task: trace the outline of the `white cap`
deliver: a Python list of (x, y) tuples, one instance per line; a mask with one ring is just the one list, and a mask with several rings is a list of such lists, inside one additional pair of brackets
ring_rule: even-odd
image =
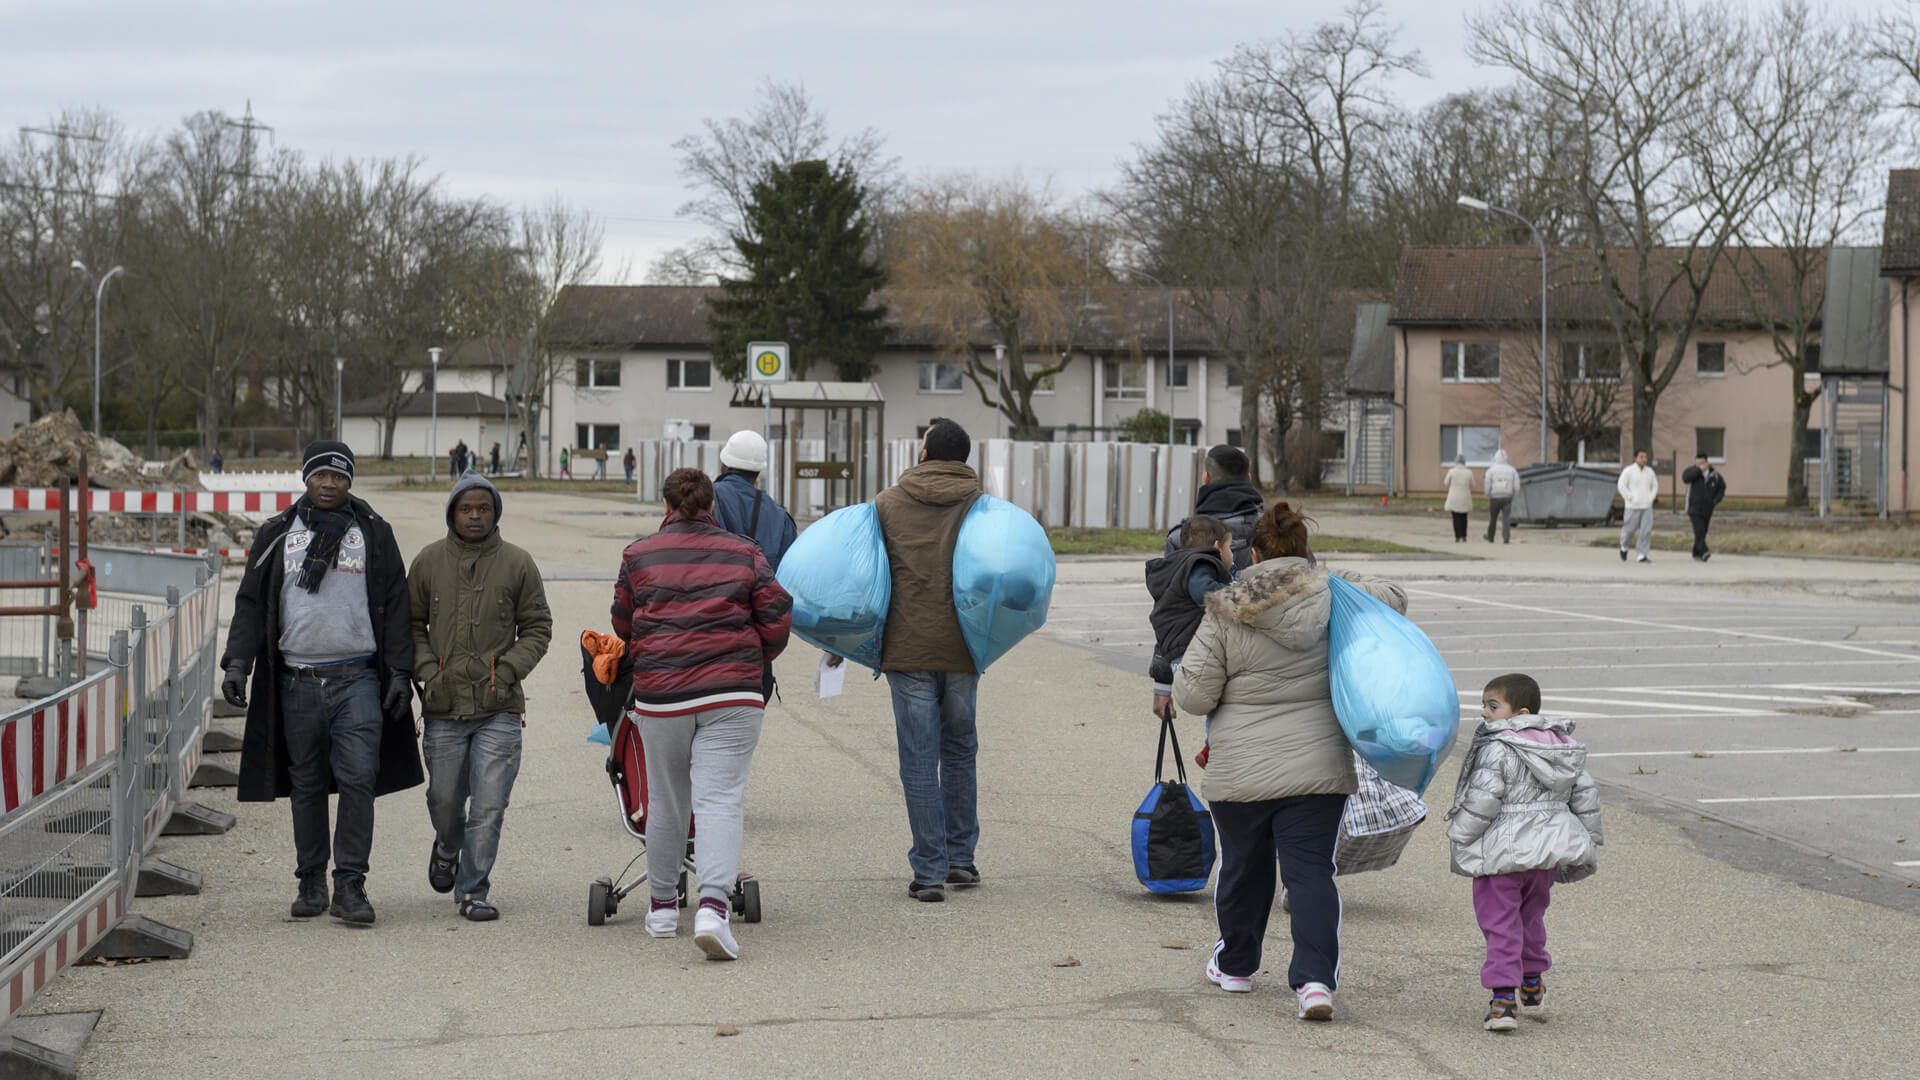
[(734, 433), (724, 445), (720, 453), (720, 463), (729, 468), (744, 472), (760, 473), (766, 470), (768, 459), (768, 450), (766, 442), (760, 434), (749, 430), (742, 430)]

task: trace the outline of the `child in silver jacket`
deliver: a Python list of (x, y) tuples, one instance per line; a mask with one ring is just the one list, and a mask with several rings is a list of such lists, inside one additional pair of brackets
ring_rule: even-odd
[(1595, 872), (1602, 835), (1597, 787), (1585, 769), (1586, 748), (1572, 737), (1573, 721), (1540, 717), (1541, 695), (1536, 681), (1524, 674), (1507, 674), (1492, 680), (1483, 691), (1483, 719), (1466, 754), (1447, 828), (1454, 872), (1472, 877), (1475, 913), (1488, 945), (1481, 982), (1494, 993), (1483, 1027), (1492, 1032), (1517, 1028), (1516, 1012), (1544, 1020), (1544, 973), (1551, 964), (1545, 944), (1544, 916), (1553, 883), (1579, 881)]

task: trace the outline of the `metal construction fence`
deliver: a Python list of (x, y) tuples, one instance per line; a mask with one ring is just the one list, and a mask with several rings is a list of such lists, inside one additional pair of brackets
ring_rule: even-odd
[(0, 950), (0, 984), (6, 987), (7, 1020), (16, 1015), (49, 980), (119, 927), (139, 886), (143, 861), (185, 796), (199, 763), (215, 674), (220, 581), (216, 562), (194, 557), (95, 546), (89, 554), (103, 568), (101, 602), (91, 613), (91, 640), (81, 650), (99, 659), (84, 680), (0, 717)]

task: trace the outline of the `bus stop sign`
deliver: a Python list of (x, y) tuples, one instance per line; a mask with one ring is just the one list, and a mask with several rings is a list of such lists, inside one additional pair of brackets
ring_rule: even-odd
[(786, 383), (789, 379), (789, 345), (785, 342), (751, 342), (748, 346), (748, 363), (750, 383)]

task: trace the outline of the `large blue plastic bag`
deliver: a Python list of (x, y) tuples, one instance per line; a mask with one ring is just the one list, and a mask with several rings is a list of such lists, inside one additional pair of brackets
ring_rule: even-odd
[(1054, 553), (1044, 530), (1030, 514), (1006, 501), (984, 494), (975, 501), (962, 521), (953, 560), (953, 595), (960, 626), (977, 670), (984, 673), (988, 666), (1045, 623), (1056, 572)]
[(1328, 627), (1331, 694), (1340, 725), (1356, 751), (1388, 782), (1422, 794), (1454, 743), (1461, 718), (1455, 683), (1436, 647), (1416, 625), (1384, 603), (1337, 576), (1330, 576), (1331, 608)]
[(818, 647), (878, 670), (890, 597), (890, 569), (877, 512), (872, 502), (836, 510), (804, 529), (784, 555), (775, 577), (793, 598), (792, 633)]

